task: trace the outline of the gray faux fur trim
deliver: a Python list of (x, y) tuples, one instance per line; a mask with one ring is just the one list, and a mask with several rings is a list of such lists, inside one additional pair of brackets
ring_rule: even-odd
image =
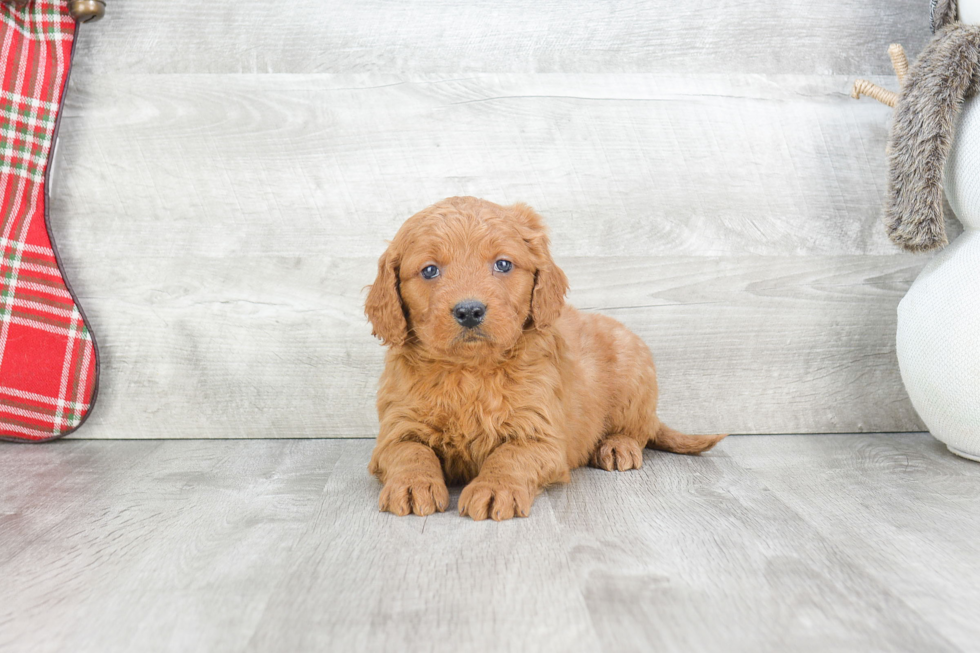
[(931, 25), (933, 33), (937, 32), (948, 25), (957, 21), (957, 0), (931, 0)]
[(916, 252), (930, 250), (947, 244), (943, 212), (943, 175), (946, 161), (952, 145), (957, 116), (964, 100), (976, 94), (980, 69), (980, 26), (966, 26), (956, 23), (939, 30), (911, 68), (904, 82), (897, 105), (888, 146), (889, 170), (884, 222), (890, 238), (904, 249)]

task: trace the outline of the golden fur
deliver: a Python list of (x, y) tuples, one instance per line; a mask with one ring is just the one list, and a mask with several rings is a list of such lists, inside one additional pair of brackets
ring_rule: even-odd
[[(549, 255), (549, 243), (541, 217), (523, 203), (505, 207), (468, 196), (441, 201), (406, 220), (379, 262), (378, 276), (366, 300), (366, 312), (376, 335), (389, 346), (377, 400), (380, 430), (368, 470), (384, 483), (378, 506), (399, 515), (425, 515), (448, 508), (447, 483), (468, 483), (460, 495), (459, 510), (477, 520), (527, 516), (536, 495), (545, 485), (569, 481), (569, 470), (590, 463), (603, 469), (623, 471), (641, 467), (644, 446), (680, 453), (705, 452), (725, 436), (687, 436), (663, 425), (655, 415), (658, 393), (654, 363), (646, 345), (617, 321), (602, 315), (581, 313), (563, 302), (568, 280)], [(484, 323), (467, 330), (454, 320), (451, 309), (462, 300), (478, 300), (487, 306)], [(433, 279), (422, 278), (421, 269), (438, 264), (442, 274)], [(493, 268), (498, 258), (514, 264), (506, 275)]]

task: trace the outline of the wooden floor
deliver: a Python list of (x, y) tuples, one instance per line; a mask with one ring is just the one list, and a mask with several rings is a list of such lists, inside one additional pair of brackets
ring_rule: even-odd
[(65, 441), (42, 446), (0, 445), (0, 651), (229, 651), (370, 650), (405, 651), (935, 651), (980, 650), (980, 466), (951, 455), (927, 434), (842, 436), (735, 436), (701, 458), (647, 452), (643, 470), (625, 473), (577, 470), (570, 485), (550, 489), (537, 500), (530, 518), (501, 523), (476, 523), (450, 512), (427, 518), (396, 518), (375, 508), (379, 484), (365, 472), (371, 440)]

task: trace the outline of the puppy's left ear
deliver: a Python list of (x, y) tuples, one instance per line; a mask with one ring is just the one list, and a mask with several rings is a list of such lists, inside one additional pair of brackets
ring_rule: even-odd
[(516, 204), (512, 208), (521, 226), (522, 237), (536, 259), (535, 285), (532, 292), (531, 307), (531, 315), (535, 328), (544, 329), (552, 325), (559, 317), (565, 303), (564, 299), (568, 289), (568, 281), (566, 275), (555, 263), (550, 252), (550, 242), (541, 216), (528, 206), (523, 204)]
[(550, 264), (539, 268), (535, 276), (535, 285), (533, 291), (531, 306), (531, 314), (535, 327), (539, 329), (544, 329), (552, 325), (560, 316), (565, 302), (564, 298), (568, 288), (568, 282), (565, 274), (549, 257)]
[(398, 346), (405, 344), (408, 329), (404, 309), (399, 290), (399, 277), (398, 258), (390, 246), (379, 260), (377, 277), (374, 284), (369, 287), (369, 291), (365, 304), (365, 313), (373, 327), (372, 334), (379, 338), (386, 344)]

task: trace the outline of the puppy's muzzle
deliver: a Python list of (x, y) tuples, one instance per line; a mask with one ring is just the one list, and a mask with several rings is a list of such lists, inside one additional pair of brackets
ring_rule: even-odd
[(466, 328), (473, 328), (479, 325), (483, 322), (486, 312), (486, 307), (483, 303), (473, 300), (467, 300), (457, 303), (454, 307), (452, 311), (455, 320), (462, 326)]

